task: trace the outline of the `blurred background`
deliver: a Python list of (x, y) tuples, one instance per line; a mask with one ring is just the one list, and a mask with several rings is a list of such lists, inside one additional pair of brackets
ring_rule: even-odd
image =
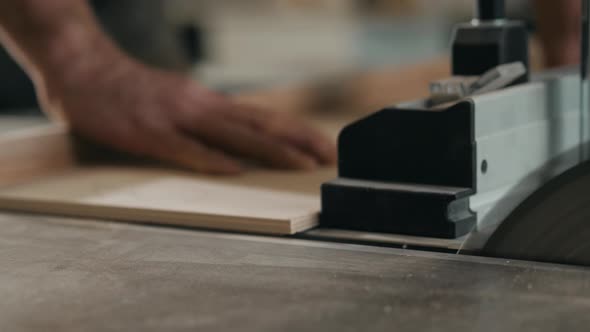
[[(165, 68), (186, 72), (212, 87), (224, 90), (234, 90), (313, 80), (332, 75), (389, 66), (401, 66), (441, 57), (447, 50), (453, 23), (471, 19), (474, 0), (218, 0), (93, 0), (93, 6), (106, 31), (129, 53), (145, 62)], [(31, 83), (4, 52), (0, 52), (0, 110), (35, 106)], [(531, 20), (528, 1), (509, 0), (510, 16)]]

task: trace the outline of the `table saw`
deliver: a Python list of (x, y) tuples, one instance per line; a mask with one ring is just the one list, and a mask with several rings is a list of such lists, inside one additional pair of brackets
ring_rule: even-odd
[[(584, 187), (587, 172), (585, 111), (579, 103), (580, 80), (578, 70), (561, 70), (528, 77), (529, 70), (493, 91), (481, 94), (461, 95), (480, 75), (498, 65), (516, 61), (528, 68), (526, 51), (514, 48), (481, 68), (454, 63), (453, 75), (473, 78), (438, 82), (432, 92), (445, 91), (443, 101), (434, 98), (395, 105), (356, 121), (343, 130), (339, 139), (339, 178), (322, 185), (321, 227), (291, 236), (266, 236), (156, 225), (122, 223), (109, 219), (73, 218), (3, 211), (0, 218), (0, 330), (19, 331), (74, 330), (115, 330), (178, 331), (199, 329), (256, 331), (267, 330), (415, 330), (536, 331), (587, 330), (590, 320), (586, 313), (590, 305), (590, 275), (584, 255), (586, 237)], [(479, 21), (459, 27), (455, 38), (459, 53), (479, 51), (471, 37), (479, 27), (495, 30), (488, 38), (523, 38), (518, 23), (503, 24), (501, 7), (491, 7), (480, 13)], [(564, 220), (561, 228), (551, 229), (546, 221), (537, 233), (535, 222), (544, 217), (553, 222)], [(63, 160), (41, 163), (40, 168), (60, 167)], [(40, 169), (22, 165), (38, 178)], [(499, 48), (511, 45), (513, 41), (497, 40)], [(572, 246), (559, 244), (570, 233)]]

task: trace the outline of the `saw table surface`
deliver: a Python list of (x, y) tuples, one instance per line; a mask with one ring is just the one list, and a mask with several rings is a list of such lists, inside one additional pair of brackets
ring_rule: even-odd
[(0, 214), (0, 331), (185, 331), (192, 330), (241, 331), (408, 331), (586, 331), (590, 323), (590, 270), (572, 267), (351, 245), (336, 244), (281, 238), (235, 235), (79, 220)]

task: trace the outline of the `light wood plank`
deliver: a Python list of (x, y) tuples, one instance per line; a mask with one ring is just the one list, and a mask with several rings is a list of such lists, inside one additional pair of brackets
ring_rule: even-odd
[(260, 171), (233, 178), (215, 179), (192, 174), (162, 169), (143, 169), (119, 167), (89, 167), (69, 170), (65, 173), (29, 183), (9, 186), (0, 189), (0, 208), (9, 210), (154, 223), (269, 234), (293, 234), (317, 226), (317, 216), (320, 209), (318, 193), (321, 183), (335, 176), (334, 171), (330, 169), (309, 173), (294, 174), (287, 172)]
[(209, 177), (179, 170), (138, 165), (103, 166), (82, 164), (76, 155), (75, 144), (65, 128), (61, 127), (47, 128), (0, 137), (0, 146), (6, 147), (0, 151), (0, 160), (6, 161), (0, 169), (0, 209), (17, 211), (120, 220), (134, 222), (164, 224), (233, 231), (270, 234), (293, 234), (317, 226), (320, 207), (319, 190), (322, 183), (337, 176), (334, 169), (325, 169), (312, 172), (295, 172), (254, 169), (240, 176), (228, 177)]

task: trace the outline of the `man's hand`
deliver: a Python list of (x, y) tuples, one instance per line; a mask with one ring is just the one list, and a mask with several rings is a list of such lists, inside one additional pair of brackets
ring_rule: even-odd
[(534, 0), (538, 29), (538, 35), (542, 45), (545, 56), (546, 65), (550, 67), (576, 64), (580, 62), (581, 30), (581, 0)]
[(235, 173), (240, 171), (243, 160), (258, 162), (270, 166), (289, 169), (312, 169), (320, 165), (333, 163), (335, 159), (335, 147), (327, 138), (301, 122), (286, 115), (237, 104), (225, 97), (210, 91), (191, 80), (173, 73), (157, 70), (139, 63), (125, 55), (100, 31), (87, 5), (79, 0), (3, 0), (0, 4), (0, 35), (34, 80), (45, 112), (64, 118), (76, 132), (97, 142), (138, 155), (151, 157), (207, 173)]
[(83, 73), (80, 77), (71, 77), (67, 80), (47, 78), (47, 90), (40, 90), (44, 109), (64, 117), (75, 131), (95, 141), (138, 155), (152, 157), (206, 173), (235, 173), (241, 169), (241, 158), (256, 161), (272, 167), (291, 169), (313, 169), (320, 165), (333, 163), (335, 158), (334, 147), (328, 139), (303, 123), (287, 115), (236, 104), (227, 98), (212, 92), (193, 81), (175, 74), (152, 69), (127, 59), (121, 59), (121, 63)]

